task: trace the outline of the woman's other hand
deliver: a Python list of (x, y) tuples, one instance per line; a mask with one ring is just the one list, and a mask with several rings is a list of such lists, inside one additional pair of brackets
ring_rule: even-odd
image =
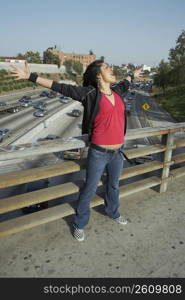
[(134, 79), (141, 79), (142, 77), (142, 68), (138, 69), (137, 69), (133, 72), (134, 74)]

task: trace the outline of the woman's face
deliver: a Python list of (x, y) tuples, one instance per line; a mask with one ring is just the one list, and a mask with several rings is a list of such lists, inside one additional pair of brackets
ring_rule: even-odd
[(111, 67), (106, 63), (102, 63), (101, 67), (100, 68), (100, 73), (99, 77), (100, 81), (103, 81), (104, 83), (108, 83), (112, 84), (116, 82), (116, 78), (113, 74), (113, 71)]

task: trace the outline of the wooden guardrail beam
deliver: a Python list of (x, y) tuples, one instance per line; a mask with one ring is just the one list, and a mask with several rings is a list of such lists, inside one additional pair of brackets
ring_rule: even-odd
[(11, 173), (1, 174), (0, 175), (0, 188), (8, 187), (30, 182), (46, 178), (48, 178), (56, 176), (74, 172), (78, 171), (84, 168), (83, 163), (84, 165), (84, 161), (66, 161), (64, 162), (58, 163), (46, 166), (38, 167), (19, 171), (15, 171)]
[(157, 144), (156, 145), (146, 146), (138, 148), (134, 148), (126, 150), (124, 150), (125, 153), (130, 159), (139, 157), (145, 155), (156, 153), (158, 153), (162, 152), (166, 150), (166, 146), (165, 145)]
[(174, 143), (176, 146), (176, 148), (183, 147), (185, 147), (185, 139), (179, 139), (174, 142)]
[(64, 183), (66, 184), (61, 184), (54, 186), (37, 190), (35, 191), (30, 192), (9, 197), (2, 199), (0, 199), (0, 213), (3, 213), (22, 208), (28, 206), (36, 204), (55, 199), (61, 197), (79, 192), (79, 187), (73, 183)]
[(174, 163), (175, 164), (185, 162), (185, 153), (179, 153), (181, 154), (174, 155), (172, 156), (172, 160)]
[(151, 161), (153, 162), (148, 162), (144, 164), (135, 165), (128, 168), (123, 169), (122, 173), (120, 177), (120, 180), (129, 178), (135, 176), (139, 175), (156, 170), (163, 168), (163, 163), (159, 161)]

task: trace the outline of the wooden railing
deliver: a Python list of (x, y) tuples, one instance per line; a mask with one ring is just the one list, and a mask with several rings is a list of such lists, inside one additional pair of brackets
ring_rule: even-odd
[[(185, 123), (179, 123), (172, 126), (165, 127), (134, 129), (128, 130), (126, 141), (155, 136), (162, 136), (161, 143), (139, 148), (133, 148), (125, 150), (125, 154), (131, 159), (137, 158), (145, 155), (159, 153), (160, 158), (156, 160), (138, 165), (131, 166), (124, 168), (120, 177), (120, 198), (150, 188), (157, 186), (159, 187), (159, 192), (165, 192), (170, 181), (185, 175), (185, 166), (179, 165), (185, 161), (185, 150), (181, 147), (185, 147), (185, 137), (175, 139), (176, 135), (185, 131)], [(41, 142), (33, 144), (18, 145), (19, 149), (12, 145), (4, 148), (0, 148), (0, 165), (13, 162), (18, 159), (50, 153), (79, 148), (84, 148), (87, 144), (87, 135), (75, 138), (67, 139), (58, 139), (54, 141)], [(17, 171), (0, 175), (0, 189), (10, 187), (43, 179), (75, 172), (80, 172), (85, 168), (86, 159), (76, 161), (66, 161), (46, 166)], [(73, 182), (69, 182), (26, 193), (0, 199), (0, 214), (7, 213), (31, 205), (53, 200), (68, 195), (79, 193), (79, 186)], [(41, 211), (0, 222), (0, 237), (4, 237), (11, 234), (27, 229), (74, 214), (74, 209), (70, 202), (50, 207)], [(126, 184), (121, 184), (122, 180), (136, 176), (136, 175), (147, 174), (146, 178)], [(91, 203), (91, 208), (104, 203), (103, 198), (96, 194)], [(173, 150), (180, 147), (182, 150), (180, 154), (173, 155)], [(150, 172), (158, 170), (158, 175), (152, 176)], [(170, 166), (178, 164), (178, 168), (170, 170)], [(99, 181), (99, 186), (103, 184), (103, 181)]]

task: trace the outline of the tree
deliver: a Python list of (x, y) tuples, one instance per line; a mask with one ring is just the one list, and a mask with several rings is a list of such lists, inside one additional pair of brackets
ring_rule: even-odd
[(175, 48), (171, 48), (169, 52), (169, 59), (170, 63), (172, 66), (176, 66), (178, 64), (185, 64), (185, 30), (183, 30), (181, 34), (179, 36), (176, 41), (176, 46)]
[(126, 71), (121, 68), (121, 67), (114, 65), (113, 66), (113, 73), (116, 77), (118, 80), (123, 78), (126, 74)]
[(185, 31), (184, 29), (177, 39), (175, 48), (171, 48), (169, 52), (169, 57), (170, 65), (171, 65), (173, 69), (171, 73), (172, 82), (175, 84), (184, 84), (185, 80)]
[(30, 63), (36, 63), (40, 64), (41, 62), (40, 55), (38, 51), (34, 52), (32, 51), (27, 51), (24, 55), (25, 59)]
[(47, 64), (56, 64), (59, 68), (60, 66), (60, 61), (59, 56), (55, 55), (50, 51), (49, 52), (49, 47), (44, 53), (44, 63)]
[(73, 61), (71, 60), (67, 60), (63, 63), (66, 68), (66, 72), (70, 74), (72, 73), (73, 69)]
[(127, 66), (127, 68), (130, 70), (128, 71), (133, 71), (137, 68), (133, 65), (135, 64), (129, 63)]
[(20, 53), (18, 53), (16, 57), (19, 59), (26, 59), (24, 54)]
[(101, 60), (104, 62), (105, 60), (105, 56), (101, 56), (100, 59)]
[(169, 63), (164, 61), (165, 60), (161, 60), (161, 61), (158, 68), (157, 72), (154, 77), (154, 84), (160, 87), (162, 87), (163, 91), (164, 95), (166, 87), (170, 84), (170, 77), (171, 67)]
[(83, 72), (83, 64), (82, 63), (78, 61), (74, 61), (72, 67), (75, 72), (79, 75), (81, 75)]
[(83, 64), (81, 62), (77, 61), (70, 60), (66, 60), (64, 63), (64, 64), (66, 68), (66, 72), (69, 74), (76, 74), (81, 75), (83, 72)]

